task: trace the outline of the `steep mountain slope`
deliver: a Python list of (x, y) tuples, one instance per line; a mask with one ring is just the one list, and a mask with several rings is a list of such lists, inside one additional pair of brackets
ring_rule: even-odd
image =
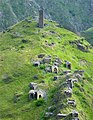
[(83, 35), (93, 46), (93, 27), (90, 28), (86, 30), (81, 32), (82, 37)]
[[(45, 20), (46, 25), (43, 29), (37, 28), (37, 22), (32, 19), (27, 19), (23, 21), (8, 29), (7, 31), (0, 33), (0, 120), (44, 120), (48, 119), (52, 120), (56, 120), (57, 114), (62, 113), (68, 114), (74, 110), (78, 110), (80, 120), (92, 120), (93, 116), (93, 49), (87, 41), (73, 33), (61, 27), (56, 23), (52, 21)], [(80, 77), (79, 82), (74, 84), (73, 93), (71, 99), (76, 99), (76, 107), (69, 106), (67, 103), (67, 98), (64, 94), (64, 90), (68, 88), (63, 85), (69, 75), (64, 74), (64, 70), (70, 70), (65, 67), (65, 62), (66, 60), (71, 62), (72, 66), (71, 72), (73, 76), (75, 70), (84, 70), (85, 72), (83, 78), (79, 76)], [(34, 82), (38, 83), (39, 87), (43, 89), (47, 93), (47, 97), (44, 102), (41, 98), (41, 100), (34, 100), (30, 101), (28, 95), (29, 89), (30, 91), (29, 84), (30, 82)], [(41, 53), (52, 57), (51, 64), (41, 64), (37, 67), (33, 66), (34, 61), (40, 61), (43, 59), (38, 57)], [(54, 64), (54, 61), (59, 57), (62, 62), (58, 69), (59, 69), (58, 74), (53, 73), (45, 71), (45, 67), (46, 68)], [(46, 113), (48, 110), (52, 111), (53, 115), (49, 117)], [(55, 81), (52, 79), (56, 76), (60, 76), (60, 79)], [(50, 110), (50, 106), (54, 107)], [(80, 45), (84, 47), (81, 49)]]
[(64, 27), (69, 29), (73, 31), (78, 33), (79, 32), (93, 26), (93, 0), (59, 0), (53, 0), (55, 1), (47, 0), (15, 0), (17, 1), (9, 0), (0, 0), (0, 31), (6, 28), (6, 27), (10, 26), (23, 19), (26, 17), (31, 16), (29, 15), (34, 16), (38, 14), (38, 12), (37, 12), (40, 6), (43, 6), (45, 10), (46, 15), (45, 16), (58, 22), (62, 24)]

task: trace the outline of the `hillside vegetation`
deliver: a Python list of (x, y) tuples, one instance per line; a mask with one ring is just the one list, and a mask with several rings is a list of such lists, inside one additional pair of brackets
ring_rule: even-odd
[(93, 27), (90, 28), (86, 30), (81, 32), (81, 35), (85, 37), (87, 41), (88, 40), (93, 46)]
[[(93, 116), (93, 49), (91, 45), (83, 38), (81, 38), (72, 32), (65, 29), (61, 26), (56, 23), (57, 22), (49, 21), (45, 20), (45, 28), (41, 29), (37, 27), (37, 21), (30, 18), (21, 22), (10, 28), (6, 31), (0, 33), (0, 120), (49, 120), (57, 120), (57, 113), (63, 113), (68, 114), (74, 110), (78, 111), (80, 120), (92, 120)], [(69, 70), (65, 66), (65, 61), (71, 62), (72, 66), (71, 73), (73, 74), (75, 70), (85, 70), (83, 78), (79, 79), (79, 82), (75, 83), (73, 89), (73, 93), (71, 99), (76, 99), (76, 107), (74, 107), (67, 105), (67, 99), (64, 95), (64, 91), (67, 87), (63, 85), (66, 80), (66, 75), (62, 73), (65, 70)], [(45, 100), (34, 100), (30, 101), (28, 95), (30, 89), (29, 84), (30, 82), (34, 82), (38, 83), (39, 87), (45, 91), (46, 91), (47, 96)], [(59, 70), (58, 74), (53, 73), (44, 71), (46, 70), (44, 69), (50, 65), (53, 65), (53, 61), (58, 57), (63, 63), (59, 66)], [(37, 67), (33, 66), (33, 62), (42, 60), (38, 57), (41, 53), (47, 56), (51, 56), (52, 60), (50, 64), (41, 64)], [(53, 107), (52, 111), (53, 115), (49, 117), (46, 117), (46, 113), (51, 105)], [(60, 76), (60, 79), (55, 81), (53, 80), (54, 76)], [(78, 44), (83, 46), (83, 50), (78, 47)]]

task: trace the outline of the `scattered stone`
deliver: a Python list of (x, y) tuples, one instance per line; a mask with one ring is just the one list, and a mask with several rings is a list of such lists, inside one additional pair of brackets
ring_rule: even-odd
[(74, 76), (78, 79), (82, 79), (82, 76), (79, 74), (75, 74)]
[(71, 97), (72, 95), (72, 89), (67, 89), (69, 90), (65, 90), (64, 92), (67, 97)]
[(79, 43), (77, 45), (78, 49), (79, 49), (84, 52), (87, 52), (88, 50), (85, 46)]
[(73, 75), (72, 73), (68, 73), (67, 75), (66, 73), (66, 79), (70, 79)]
[(73, 112), (72, 110), (72, 117), (78, 117), (78, 112), (74, 110)]
[(38, 88), (37, 83), (31, 82), (29, 85), (30, 89), (35, 90)]
[(66, 74), (71, 73), (71, 70), (67, 70), (63, 71), (63, 74)]
[(77, 70), (73, 72), (76, 74), (77, 74), (77, 73), (81, 75), (82, 76), (83, 76), (85, 71), (83, 70)]
[(78, 79), (72, 79), (72, 81), (73, 83), (78, 82)]
[(31, 23), (33, 21), (26, 19), (25, 20), (26, 22)]
[(48, 107), (48, 112), (53, 112), (56, 108), (55, 104), (54, 106), (52, 106)]
[(38, 78), (39, 77), (35, 75), (33, 78), (37, 80)]
[(59, 67), (59, 63), (55, 62), (54, 61), (54, 65)]
[(53, 116), (53, 113), (51, 112), (46, 112), (45, 115), (45, 117), (49, 117)]
[(14, 103), (18, 103), (16, 102), (20, 101), (20, 97), (24, 94), (22, 92), (20, 93), (15, 93), (14, 96)]
[(41, 81), (39, 82), (41, 83), (45, 83), (45, 81), (43, 80)]
[(40, 62), (38, 61), (36, 62), (35, 62), (32, 64), (36, 67), (40, 66)]
[(69, 105), (76, 106), (76, 104), (75, 100), (68, 100), (68, 102), (67, 102)]
[(72, 79), (69, 79), (67, 80), (68, 88), (72, 88), (71, 89), (73, 88), (73, 84)]
[(44, 23), (44, 26), (48, 26), (48, 24), (46, 23)]
[(62, 63), (62, 62), (60, 58), (56, 58), (55, 62), (59, 64), (60, 66)]
[(47, 67), (45, 69), (46, 72), (53, 72), (51, 70), (51, 66)]
[(49, 41), (45, 40), (46, 43)]
[(68, 116), (67, 114), (63, 114), (59, 113), (58, 115), (57, 113), (57, 118), (60, 119), (64, 118)]
[(46, 55), (44, 54), (40, 54), (39, 53), (38, 58), (42, 58)]
[(2, 75), (2, 79), (4, 83), (9, 84), (10, 82), (14, 82), (13, 81), (11, 76), (7, 74), (3, 74), (5, 75)]
[(57, 80), (61, 77), (58, 76), (54, 76), (54, 79), (52, 80)]
[(52, 34), (56, 34), (56, 32), (54, 31), (50, 31)]
[(55, 45), (55, 43), (51, 43), (49, 44), (45, 44), (49, 46), (50, 46), (50, 47)]
[(67, 82), (63, 82), (65, 83), (61, 84), (65, 87), (67, 87)]
[(49, 64), (51, 62), (51, 58), (52, 57), (48, 56), (43, 59), (43, 63), (45, 63)]
[(27, 43), (28, 41), (29, 40), (22, 39), (23, 44), (24, 43)]

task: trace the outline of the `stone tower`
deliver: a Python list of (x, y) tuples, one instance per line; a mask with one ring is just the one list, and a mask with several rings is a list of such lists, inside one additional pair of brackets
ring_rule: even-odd
[(40, 8), (39, 13), (39, 28), (43, 28), (44, 26), (44, 13), (43, 8)]

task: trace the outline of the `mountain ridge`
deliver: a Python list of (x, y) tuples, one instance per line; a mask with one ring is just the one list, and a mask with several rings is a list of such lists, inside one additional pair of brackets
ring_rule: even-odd
[[(92, 12), (92, 0), (84, 1), (78, 0), (80, 1), (75, 0), (69, 1), (67, 0), (63, 1), (59, 0), (57, 1), (53, 1), (47, 0), (49, 1), (44, 0), (40, 1), (41, 0), (18, 0), (14, 2), (15, 1), (7, 0), (1, 0), (0, 11), (1, 14), (0, 19), (0, 23), (1, 23), (0, 27), (0, 31), (1, 31), (9, 26), (10, 26), (16, 23), (16, 22), (21, 20), (29, 16), (34, 16), (38, 15), (38, 8), (41, 6), (43, 6), (45, 10), (45, 15), (46, 17), (54, 20), (58, 22), (64, 26), (64, 27), (77, 33), (81, 31), (85, 30), (93, 26), (93, 20), (92, 22), (93, 17)], [(9, 16), (7, 15), (10, 14)], [(7, 12), (8, 10), (8, 14)]]

